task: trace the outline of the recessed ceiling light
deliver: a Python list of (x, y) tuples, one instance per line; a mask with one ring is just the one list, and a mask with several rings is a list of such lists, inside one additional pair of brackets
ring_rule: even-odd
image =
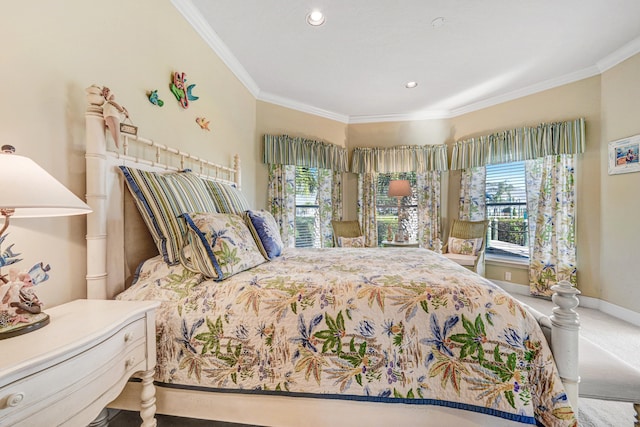
[(405, 84), (405, 87), (410, 89), (413, 88), (417, 87), (418, 83), (414, 81), (410, 81)]
[(324, 14), (320, 11), (318, 10), (314, 10), (308, 14), (306, 18), (307, 23), (310, 25), (315, 26), (319, 26), (325, 23), (325, 18)]
[(431, 23), (432, 27), (434, 28), (438, 28), (444, 25), (445, 21), (445, 18), (443, 17), (438, 17), (434, 19), (433, 19)]

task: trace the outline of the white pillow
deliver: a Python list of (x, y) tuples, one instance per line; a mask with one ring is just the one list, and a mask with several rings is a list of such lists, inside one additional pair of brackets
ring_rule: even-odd
[(457, 254), (477, 256), (478, 252), (480, 249), (482, 242), (482, 238), (462, 239), (461, 238), (449, 237), (448, 242), (448, 252)]
[(358, 236), (356, 237), (338, 237), (338, 246), (341, 247), (346, 247), (361, 248), (365, 247), (365, 243), (364, 236)]

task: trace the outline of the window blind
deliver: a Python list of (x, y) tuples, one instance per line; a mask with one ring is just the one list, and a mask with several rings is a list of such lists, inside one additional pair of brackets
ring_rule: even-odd
[(318, 196), (318, 168), (297, 167), (295, 183), (296, 191), (296, 204), (295, 219), (296, 247), (320, 247), (319, 213)]

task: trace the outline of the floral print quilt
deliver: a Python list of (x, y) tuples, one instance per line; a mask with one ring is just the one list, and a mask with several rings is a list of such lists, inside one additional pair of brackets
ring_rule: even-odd
[(217, 283), (177, 266), (167, 266), (159, 256), (142, 264), (136, 283), (117, 298), (163, 301), (157, 315), (158, 361), (156, 381), (209, 389), (231, 389), (267, 393), (439, 405), (484, 413), (527, 424), (550, 426), (577, 426), (576, 418), (569, 403), (549, 349), (538, 324), (519, 303), (489, 281), (435, 253), (424, 249), (352, 248), (288, 249), (279, 257)]

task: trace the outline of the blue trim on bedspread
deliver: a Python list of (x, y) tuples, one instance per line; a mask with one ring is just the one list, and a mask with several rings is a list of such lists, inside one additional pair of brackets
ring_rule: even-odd
[[(541, 425), (532, 417), (513, 414), (489, 408), (454, 402), (434, 399), (406, 398), (393, 398), (377, 396), (367, 396), (347, 395), (319, 394), (264, 390), (245, 390), (214, 388), (190, 385), (184, 385), (154, 381), (154, 385), (161, 387), (209, 392), (260, 395), (266, 395), (296, 397), (338, 400), (344, 400), (385, 403), (399, 403), (415, 405), (426, 405), (446, 407), (480, 413), (530, 425)], [(133, 380), (141, 381), (138, 378)]]

